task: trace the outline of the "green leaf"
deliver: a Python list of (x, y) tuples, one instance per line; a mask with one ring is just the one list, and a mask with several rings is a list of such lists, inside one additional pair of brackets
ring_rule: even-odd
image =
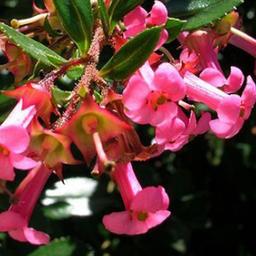
[(67, 75), (69, 79), (73, 80), (77, 80), (78, 79), (83, 75), (84, 71), (84, 67), (83, 65), (79, 65), (74, 67), (73, 67), (68, 70), (66, 75)]
[(45, 246), (43, 246), (37, 249), (28, 255), (29, 256), (72, 256), (76, 248), (76, 246), (74, 242), (70, 241), (70, 239), (66, 238), (62, 238), (58, 240), (57, 239), (53, 241), (49, 244)]
[(66, 61), (65, 59), (47, 47), (40, 43), (26, 36), (5, 24), (4, 23), (0, 23), (0, 31), (2, 32), (12, 41), (19, 47), (23, 49), (26, 53), (32, 56), (32, 57), (48, 66), (52, 66), (57, 67), (65, 63)]
[(112, 24), (112, 29), (118, 21), (122, 19), (125, 15), (139, 5), (140, 5), (145, 1), (143, 0), (113, 0), (111, 3), (109, 10), (110, 18), (110, 20)]
[(222, 17), (227, 13), (231, 11), (235, 7), (243, 3), (243, 0), (224, 0), (226, 1), (220, 0), (182, 0), (184, 1), (176, 0), (167, 0), (166, 5), (172, 17), (184, 18), (187, 19), (187, 23), (184, 25), (183, 30), (192, 30), (209, 24)]
[(181, 20), (176, 18), (168, 18), (168, 20), (165, 28), (167, 29), (169, 36), (167, 43), (169, 43), (176, 39), (186, 22), (185, 20)]
[(153, 27), (155, 28), (148, 29), (141, 33), (137, 36), (126, 43), (107, 63), (100, 71), (100, 75), (105, 78), (116, 80), (123, 80), (125, 79), (135, 72), (138, 68), (142, 66), (149, 57), (154, 50), (159, 40), (161, 31), (161, 27)]
[(101, 22), (102, 22), (104, 31), (107, 36), (109, 33), (109, 26), (110, 24), (108, 12), (106, 6), (104, 2), (104, 0), (98, 0), (98, 5), (100, 14)]
[(64, 91), (60, 89), (57, 87), (53, 87), (52, 90), (52, 94), (54, 102), (57, 106), (64, 106), (71, 98), (71, 92), (69, 91)]
[(88, 50), (91, 42), (93, 25), (93, 16), (91, 4), (90, 0), (54, 0), (54, 2), (58, 16), (65, 30), (72, 39), (76, 44), (82, 54), (85, 54)]

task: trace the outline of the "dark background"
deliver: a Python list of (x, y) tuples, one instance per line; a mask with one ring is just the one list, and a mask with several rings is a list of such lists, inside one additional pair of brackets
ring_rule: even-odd
[[(166, 152), (162, 156), (142, 164), (133, 164), (139, 179), (144, 186), (162, 184), (171, 198), (170, 208), (173, 215), (165, 222), (145, 235), (131, 237), (114, 235), (104, 230), (101, 220), (104, 214), (123, 209), (121, 200), (117, 192), (109, 193), (109, 181), (107, 177), (102, 177), (98, 182), (97, 189), (90, 198), (90, 207), (93, 212), (89, 217), (66, 217), (61, 213), (61, 209), (65, 210), (64, 204), (57, 204), (49, 211), (39, 203), (32, 218), (31, 225), (48, 233), (54, 240), (50, 246), (38, 249), (34, 246), (14, 241), (4, 234), (0, 234), (0, 256), (6, 256), (29, 255), (34, 256), (105, 255), (131, 255), (212, 256), (256, 256), (256, 143), (255, 132), (256, 116), (254, 111), (242, 130), (235, 138), (228, 140), (219, 140), (210, 134), (196, 138), (177, 153)], [(229, 46), (223, 51), (222, 64), (227, 73), (231, 65), (238, 66), (247, 75), (253, 73), (254, 62), (253, 58), (235, 47)], [(0, 19), (6, 19), (28, 17), (31, 12), (31, 0), (14, 1), (8, 0), (0, 0)], [(256, 17), (249, 16), (256, 13), (256, 1), (246, 1), (239, 9), (244, 21), (244, 30), (255, 37)], [(65, 178), (76, 176), (83, 177), (89, 177), (89, 173), (85, 165), (72, 168), (65, 168), (64, 173)], [(8, 198), (4, 195), (0, 195), (0, 211), (6, 210), (8, 206)], [(151, 131), (143, 127), (139, 130), (143, 140), (147, 141)], [(46, 187), (52, 187), (57, 178), (52, 177)], [(176, 43), (169, 46), (172, 51), (176, 51)], [(24, 174), (18, 173), (18, 180), (22, 178)], [(152, 1), (145, 1), (147, 6), (151, 5)], [(10, 188), (15, 188), (17, 184), (10, 184)]]

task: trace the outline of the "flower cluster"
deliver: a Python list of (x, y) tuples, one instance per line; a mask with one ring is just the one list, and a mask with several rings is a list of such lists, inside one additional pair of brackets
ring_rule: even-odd
[[(63, 180), (63, 165), (74, 165), (84, 163), (92, 167), (92, 175), (108, 175), (116, 184), (123, 200), (125, 210), (108, 214), (103, 217), (103, 223), (106, 229), (114, 233), (132, 235), (142, 234), (161, 223), (170, 216), (169, 197), (162, 186), (142, 188), (134, 172), (131, 161), (143, 161), (156, 156), (167, 150), (174, 152), (179, 150), (196, 136), (209, 132), (223, 139), (231, 138), (241, 130), (245, 121), (249, 118), (256, 101), (256, 86), (251, 76), (245, 78), (243, 73), (238, 67), (230, 66), (230, 74), (226, 76), (218, 59), (218, 54), (229, 42), (253, 53), (256, 44), (243, 34), (240, 38), (236, 26), (237, 14), (231, 13), (229, 19), (224, 19), (213, 27), (191, 32), (181, 32), (178, 37), (181, 51), (178, 59), (173, 58), (168, 50), (163, 47), (169, 36), (166, 27), (168, 20), (168, 11), (162, 2), (156, 1), (149, 13), (139, 5), (122, 17), (122, 23), (115, 23), (111, 36), (104, 33), (103, 22), (95, 21), (91, 44), (87, 53), (74, 60), (73, 56), (79, 51), (62, 35), (55, 40), (48, 35), (42, 39), (55, 46), (58, 41), (65, 40), (60, 49), (71, 59), (43, 76), (37, 75), (20, 86), (1, 92), (6, 96), (16, 99), (17, 103), (0, 127), (0, 179), (4, 181), (14, 181), (16, 170), (27, 170), (28, 174), (11, 196), (12, 202), (8, 210), (0, 214), (0, 232), (8, 232), (13, 239), (38, 245), (49, 243), (49, 235), (29, 227), (29, 222), (39, 197), (50, 176), (54, 174)], [(104, 46), (110, 44), (117, 53), (143, 33), (153, 27), (161, 28), (160, 35), (143, 65), (123, 79), (106, 79), (98, 69), (99, 57)], [(18, 83), (31, 74), (31, 61), (27, 54), (4, 37), (0, 37), (0, 48), (5, 54), (8, 60), (4, 68), (8, 68), (14, 75)], [(42, 27), (42, 21), (50, 17), (55, 27), (63, 29), (57, 18), (55, 6), (52, 1), (45, 0), (46, 9), (40, 9), (34, 3), (34, 9), (38, 14), (30, 19), (12, 22), (17, 27), (28, 29)], [(71, 89), (61, 95), (69, 94), (59, 101), (54, 93), (61, 91), (56, 81), (74, 67), (82, 67), (82, 74)], [(155, 132), (151, 145), (146, 146), (142, 144), (136, 131), (136, 125), (151, 125)], [(76, 159), (71, 149), (73, 143), (80, 152), (84, 159)], [(218, 34), (224, 23), (229, 23), (229, 29)], [(105, 1), (105, 9), (111, 8), (111, 1)], [(115, 65), (121, 67), (123, 63)], [(121, 85), (121, 91), (117, 84)]]

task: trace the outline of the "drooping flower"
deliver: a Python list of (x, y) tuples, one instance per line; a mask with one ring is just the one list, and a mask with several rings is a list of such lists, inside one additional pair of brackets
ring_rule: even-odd
[(37, 162), (25, 156), (25, 153), (29, 145), (30, 137), (26, 129), (27, 125), (28, 126), (35, 114), (35, 109), (33, 105), (28, 108), (22, 109), (22, 101), (21, 99), (2, 125), (0, 127), (0, 162), (1, 168), (0, 175), (0, 179), (7, 180), (13, 180), (15, 176), (14, 167), (23, 170), (27, 170), (33, 168), (37, 163)]
[(106, 229), (114, 233), (118, 234), (137, 235), (146, 233), (150, 229), (162, 223), (170, 215), (170, 211), (168, 211), (169, 199), (163, 187), (160, 186), (156, 187), (147, 187), (142, 189), (135, 175), (130, 163), (126, 164), (118, 164), (113, 174), (113, 178), (117, 184), (123, 200), (126, 210), (121, 212), (114, 212), (103, 217), (103, 223)]
[(97, 155), (100, 157), (103, 152), (101, 151), (102, 147), (102, 144), (115, 137), (130, 130), (130, 126), (109, 111), (100, 106), (94, 101), (92, 97), (88, 95), (84, 100), (76, 114), (64, 125), (60, 128), (55, 131), (71, 138), (83, 155), (86, 162), (88, 163)]
[(211, 129), (218, 137), (223, 138), (228, 138), (232, 137), (239, 132), (245, 120), (247, 120), (255, 103), (256, 99), (256, 91), (255, 84), (250, 76), (247, 79), (247, 83), (241, 97), (239, 95), (231, 94), (230, 95), (226, 93), (212, 85), (200, 79), (191, 73), (187, 72), (184, 79), (187, 86), (187, 96), (196, 101), (201, 102), (205, 104), (210, 108), (217, 112), (218, 118), (213, 120), (209, 124)]
[(31, 216), (36, 204), (39, 197), (51, 173), (51, 171), (42, 164), (40, 164), (28, 173), (28, 174), (16, 190), (14, 197), (13, 202), (8, 210), (4, 212), (0, 213), (0, 232), (8, 232), (12, 238), (21, 242), (28, 242), (36, 245), (47, 244), (49, 241), (49, 236), (42, 232), (29, 227), (28, 226)]
[(222, 72), (222, 70), (217, 57), (217, 51), (214, 45), (214, 38), (207, 32), (202, 30), (198, 30), (187, 35), (184, 40), (183, 44), (185, 48), (187, 47), (191, 51), (195, 52), (199, 58), (200, 64), (203, 69), (208, 68), (210, 67), (218, 70)]
[(31, 135), (30, 152), (34, 154), (50, 168), (55, 170), (61, 179), (62, 168), (62, 164), (70, 164), (74, 165), (80, 163), (79, 161), (75, 160), (71, 152), (70, 148), (71, 142), (70, 138), (64, 135), (55, 132), (51, 130), (45, 129), (41, 126), (37, 120), (34, 120), (31, 126)]
[(184, 98), (186, 90), (185, 85), (179, 73), (171, 64), (165, 63), (161, 64), (154, 72), (147, 62), (145, 65), (141, 67), (139, 71), (131, 77), (123, 93), (123, 100), (126, 110), (125, 112), (127, 116), (135, 122), (141, 124), (147, 124), (156, 125), (162, 122), (167, 118), (171, 118), (177, 114), (177, 107), (176, 102)]

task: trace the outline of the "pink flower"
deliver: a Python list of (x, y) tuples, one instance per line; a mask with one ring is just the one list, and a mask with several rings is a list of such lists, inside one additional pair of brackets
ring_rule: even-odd
[[(148, 27), (150, 27), (156, 25), (163, 25), (167, 22), (168, 14), (167, 10), (164, 4), (159, 1), (155, 1), (155, 2), (150, 13), (148, 15), (147, 11), (140, 6), (137, 7), (126, 15), (124, 18), (124, 24), (126, 28), (125, 35), (126, 38), (135, 36), (141, 32), (142, 32)], [(167, 30), (163, 29), (157, 48), (159, 48), (165, 43), (168, 38), (168, 34)]]
[(22, 101), (20, 101), (4, 122), (0, 127), (0, 164), (1, 166), (0, 179), (7, 180), (13, 180), (15, 176), (13, 167), (18, 169), (25, 170), (33, 168), (37, 163), (33, 160), (23, 155), (27, 149), (29, 145), (30, 139), (29, 135), (26, 129), (25, 129), (31, 121), (35, 114), (35, 110), (33, 106), (22, 110)]
[(210, 67), (218, 70), (221, 71), (221, 67), (218, 61), (216, 48), (215, 50), (214, 45), (214, 41), (211, 35), (205, 31), (199, 30), (188, 35), (185, 39), (184, 43), (185, 47), (188, 47), (190, 51), (194, 51), (197, 55), (200, 61), (201, 66), (202, 68), (206, 68)]
[(147, 62), (136, 74), (131, 77), (123, 94), (123, 101), (126, 109), (125, 114), (136, 123), (156, 125), (162, 122), (167, 118), (170, 118), (176, 115), (177, 111), (177, 107), (176, 102), (183, 98), (185, 96), (186, 88), (184, 82), (176, 69), (171, 65), (167, 63), (161, 64), (154, 72), (148, 64)]
[(208, 113), (203, 113), (201, 117), (197, 123), (196, 117), (194, 111), (191, 111), (189, 119), (179, 108), (177, 116), (172, 119), (168, 119), (156, 127), (156, 135), (155, 139), (157, 143), (164, 146), (163, 150), (177, 151), (181, 149), (184, 145), (188, 143), (190, 138), (197, 135), (203, 134), (209, 130), (209, 123), (211, 119), (211, 115)]
[(242, 72), (239, 68), (232, 66), (231, 69), (230, 76), (226, 79), (223, 74), (223, 73), (216, 69), (212, 68), (207, 68), (203, 70), (200, 75), (200, 78), (212, 85), (213, 85), (222, 89), (226, 92), (229, 93), (233, 93), (239, 90), (241, 87), (244, 81), (244, 76)]
[(23, 242), (28, 242), (35, 245), (46, 244), (49, 242), (49, 236), (46, 234), (29, 227), (28, 228), (28, 223), (32, 214), (34, 208), (43, 188), (51, 173), (52, 172), (43, 165), (40, 165), (35, 168), (29, 172), (25, 179), (21, 182), (14, 195), (14, 202), (7, 211), (0, 213), (0, 232), (8, 232), (11, 237), (16, 240)]
[(217, 112), (218, 118), (214, 120), (210, 121), (210, 128), (218, 137), (223, 138), (229, 138), (235, 136), (241, 128), (245, 120), (247, 120), (255, 103), (256, 99), (256, 92), (255, 85), (253, 81), (250, 76), (247, 79), (247, 84), (241, 97), (237, 95), (233, 94), (230, 95), (220, 90), (214, 86), (200, 79), (192, 74), (187, 72), (184, 79), (187, 86), (187, 96), (196, 101), (201, 102), (205, 104), (209, 107)]
[(168, 196), (165, 191), (161, 186), (157, 187), (149, 187), (142, 189), (135, 175), (130, 163), (126, 164), (118, 164), (113, 174), (114, 179), (118, 185), (126, 210), (121, 212), (115, 212), (104, 216), (103, 221), (105, 228), (114, 233), (119, 234), (136, 235), (146, 233), (150, 229), (162, 223), (170, 214), (168, 210), (169, 202)]

